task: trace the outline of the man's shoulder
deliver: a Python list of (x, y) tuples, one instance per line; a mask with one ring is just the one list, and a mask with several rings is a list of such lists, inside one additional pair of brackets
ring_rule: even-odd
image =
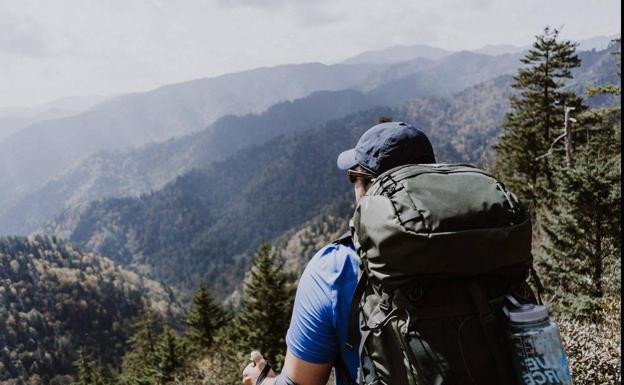
[(305, 273), (313, 275), (332, 275), (340, 272), (346, 268), (358, 270), (359, 266), (359, 258), (351, 240), (350, 234), (346, 234), (321, 248), (312, 258), (307, 265)]

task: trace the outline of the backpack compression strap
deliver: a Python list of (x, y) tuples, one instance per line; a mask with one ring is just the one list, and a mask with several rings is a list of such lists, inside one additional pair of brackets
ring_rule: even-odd
[(467, 285), (472, 298), (475, 304), (483, 333), (491, 355), (493, 359), (500, 383), (506, 383), (508, 377), (506, 374), (505, 366), (499, 353), (500, 349), (496, 339), (492, 325), (496, 320), (489, 303), (486, 298), (482, 288), (475, 280), (468, 280)]

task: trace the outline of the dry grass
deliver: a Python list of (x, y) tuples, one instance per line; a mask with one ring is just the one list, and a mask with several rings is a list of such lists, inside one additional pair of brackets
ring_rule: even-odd
[(563, 340), (569, 359), (573, 377), (575, 384), (592, 385), (602, 385), (621, 384), (621, 314), (620, 297), (606, 301), (600, 314), (601, 323), (595, 323), (568, 318), (559, 320)]

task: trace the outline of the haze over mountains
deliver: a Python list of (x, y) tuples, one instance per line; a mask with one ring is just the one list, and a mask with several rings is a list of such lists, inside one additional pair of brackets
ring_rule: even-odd
[(94, 96), (79, 96), (62, 98), (45, 104), (29, 107), (4, 107), (0, 108), (0, 143), (14, 133), (18, 132), (22, 129), (38, 122), (66, 117), (78, 114), (106, 100), (109, 96), (92, 95)]
[[(258, 112), (281, 100), (289, 100), (304, 96), (318, 90), (359, 89), (380, 105), (394, 105), (417, 96), (432, 95), (447, 95), (489, 78), (514, 71), (518, 61), (510, 56), (500, 60), (494, 57), (460, 52), (438, 61), (416, 59), (408, 62), (384, 65), (362, 64), (340, 64), (329, 66), (321, 64), (292, 65), (255, 70), (212, 79), (205, 79), (163, 87), (147, 93), (119, 96), (76, 116), (38, 123), (19, 132), (0, 144), (0, 217), (29, 194), (37, 191), (69, 168), (74, 167), (90, 155), (102, 150), (119, 150), (181, 136), (204, 128), (224, 114), (233, 113), (240, 115), (251, 112)], [(0, 233), (23, 232), (24, 228), (0, 228)], [(405, 79), (403, 88), (386, 86), (400, 79)], [(148, 191), (156, 186), (147, 186), (134, 193)]]
[(146, 93), (122, 95), (107, 101), (81, 114), (61, 119), (37, 123), (18, 132), (0, 144), (0, 207), (8, 204), (24, 193), (40, 187), (55, 175), (86, 156), (100, 150), (125, 148), (168, 139), (201, 129), (223, 115), (232, 113), (239, 114), (262, 111), (276, 102), (298, 98), (317, 90), (346, 89), (359, 82), (371, 70), (369, 65), (352, 66), (348, 65), (330, 66), (319, 64), (306, 64), (263, 68), (241, 73), (165, 86)]
[(194, 134), (128, 151), (105, 151), (96, 153), (31, 194), (27, 194), (2, 216), (2, 224), (15, 233), (27, 233), (59, 213), (59, 209), (107, 197), (134, 196), (161, 188), (175, 177), (196, 167), (200, 167), (222, 159), (240, 149), (266, 141), (278, 135), (299, 132), (310, 127), (375, 105), (374, 98), (352, 90), (339, 91), (319, 91), (307, 97), (290, 102), (283, 102), (275, 105), (260, 115), (229, 116), (223, 117), (207, 128)]
[[(352, 103), (350, 109), (319, 112), (311, 121), (318, 123), (353, 112), (355, 107), (366, 108), (372, 104), (392, 106), (418, 96), (435, 95), (448, 95), (493, 77), (515, 72), (519, 58), (509, 55), (497, 57), (460, 52), (435, 61), (420, 59), (384, 65), (360, 64), (341, 64), (330, 66), (315, 64), (287, 66), (250, 71), (221, 78), (195, 81), (164, 87), (148, 93), (117, 97), (78, 116), (40, 123), (25, 129), (0, 145), (0, 193), (0, 234), (28, 233), (69, 205), (110, 196), (135, 195), (158, 188), (176, 176), (201, 162), (184, 162), (180, 167), (148, 154), (138, 158), (155, 160), (147, 167), (158, 167), (153, 173), (132, 162), (124, 163), (119, 149), (181, 136), (204, 127), (199, 137), (183, 137), (163, 146), (149, 146), (135, 151), (172, 152), (193, 159), (188, 146), (192, 144), (206, 160), (217, 160), (224, 151), (231, 151), (290, 131), (290, 121), (275, 121), (275, 116), (267, 119), (263, 126), (278, 127), (269, 129), (258, 128), (259, 134), (240, 134), (237, 127), (220, 129), (227, 118), (219, 124), (204, 126), (209, 120), (210, 103), (219, 101), (221, 109), (210, 116), (217, 117), (231, 109), (239, 115), (260, 110), (282, 99), (289, 99), (321, 89), (326, 90), (357, 89), (364, 93), (357, 103)], [(88, 156), (102, 150), (114, 151), (107, 158), (120, 158), (121, 161), (105, 162), (105, 173), (96, 175), (103, 155)], [(115, 170), (137, 170), (139, 178), (123, 178), (116, 184)], [(219, 143), (215, 152), (207, 143), (213, 140)], [(315, 120), (325, 113), (328, 119)], [(337, 107), (346, 103), (335, 100)]]
[[(414, 45), (399, 45), (377, 50), (373, 50), (365, 52), (344, 60), (344, 63), (372, 63), (383, 64), (403, 62), (419, 58), (434, 60), (440, 59), (456, 52), (422, 44), (416, 44)], [(495, 56), (507, 54), (518, 54), (530, 48), (530, 46), (518, 46), (506, 44), (499, 44), (497, 45), (489, 45), (470, 51), (475, 53)], [(578, 41), (578, 51), (602, 50), (607, 48), (612, 40), (620, 35), (612, 35), (610, 36), (597, 36), (587, 39)]]

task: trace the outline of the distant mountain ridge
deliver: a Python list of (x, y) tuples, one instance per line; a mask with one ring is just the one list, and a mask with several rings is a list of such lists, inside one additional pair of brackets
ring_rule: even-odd
[(78, 114), (110, 98), (110, 96), (94, 95), (89, 96), (82, 96), (66, 97), (44, 104), (28, 107), (0, 107), (0, 142), (22, 129), (38, 122), (66, 117)]
[(454, 52), (424, 44), (418, 44), (414, 45), (400, 45), (382, 49), (367, 51), (347, 59), (342, 63), (351, 64), (364, 63), (387, 64), (409, 61), (418, 58), (433, 60), (441, 59), (453, 53)]
[(296, 99), (320, 90), (339, 90), (353, 87), (367, 76), (375, 66), (369, 65), (341, 65), (329, 66), (318, 63), (262, 68), (245, 72), (165, 86), (145, 93), (121, 95), (98, 105), (86, 112), (70, 117), (39, 123), (23, 129), (0, 144), (0, 207), (14, 201), (19, 196), (42, 186), (50, 179), (76, 162), (91, 154), (101, 150), (124, 149), (149, 143), (161, 141), (202, 129), (223, 115), (259, 112), (280, 101)]
[[(437, 60), (461, 51), (449, 50), (425, 44), (415, 44), (413, 45), (398, 45), (380, 49), (366, 51), (352, 57), (345, 59), (342, 63), (368, 63), (387, 64), (403, 62), (413, 60), (418, 58), (432, 60)], [(494, 56), (509, 54), (519, 54), (529, 49), (531, 45), (520, 46), (505, 44), (491, 44), (479, 48), (467, 51), (479, 54)], [(615, 34), (608, 36), (596, 36), (585, 39), (579, 40), (578, 51), (603, 50), (607, 48), (612, 40), (620, 36), (620, 34)]]
[[(122, 150), (185, 135), (202, 129), (223, 115), (257, 113), (280, 101), (298, 99), (316, 91), (354, 89), (370, 93), (388, 83), (414, 74), (427, 72), (444, 82), (447, 76), (438, 76), (435, 67), (439, 63), (443, 68), (445, 58), (435, 63), (425, 59), (418, 59), (407, 62), (386, 64), (338, 64), (329, 66), (317, 63), (273, 67), (165, 86), (149, 92), (121, 95), (98, 105), (81, 114), (65, 118), (38, 123), (23, 129), (0, 144), (0, 212), (16, 202), (21, 197), (42, 187), (60, 173), (96, 152), (104, 150)], [(425, 83), (418, 85), (407, 95), (412, 97), (430, 94), (450, 94), (483, 80), (476, 78), (457, 81), (453, 84), (434, 87)], [(513, 70), (514, 68), (497, 69), (494, 63), (498, 59), (490, 58), (491, 78)], [(400, 100), (395, 98), (388, 103), (393, 104)], [(448, 59), (453, 62), (453, 54)]]

